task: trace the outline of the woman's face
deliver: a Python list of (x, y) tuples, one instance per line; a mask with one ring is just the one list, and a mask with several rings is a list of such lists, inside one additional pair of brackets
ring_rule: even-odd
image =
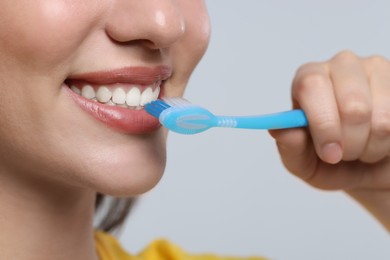
[(143, 111), (142, 104), (158, 96), (181, 96), (191, 73), (206, 49), (209, 36), (209, 24), (204, 2), (200, 0), (49, 0), (1, 0), (0, 5), (0, 170), (3, 177), (52, 181), (90, 189), (117, 196), (139, 194), (152, 188), (161, 177), (165, 166), (165, 131), (158, 126), (158, 122)]

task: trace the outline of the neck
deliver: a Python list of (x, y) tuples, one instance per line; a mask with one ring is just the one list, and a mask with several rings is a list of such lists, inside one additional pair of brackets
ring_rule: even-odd
[(50, 259), (63, 260), (67, 259), (78, 260), (97, 260), (93, 234), (93, 220), (95, 196), (95, 192), (71, 188), (41, 180), (28, 180), (24, 177), (23, 182), (8, 179), (0, 177), (0, 259), (46, 260)]

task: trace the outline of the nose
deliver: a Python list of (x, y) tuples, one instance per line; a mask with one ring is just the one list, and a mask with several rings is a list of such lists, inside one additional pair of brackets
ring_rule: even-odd
[(146, 41), (151, 48), (165, 48), (170, 46), (181, 38), (185, 31), (185, 23), (179, 7), (176, 3), (177, 0), (115, 0), (109, 15), (105, 28), (108, 35), (115, 41), (122, 43), (138, 40), (139, 41)]

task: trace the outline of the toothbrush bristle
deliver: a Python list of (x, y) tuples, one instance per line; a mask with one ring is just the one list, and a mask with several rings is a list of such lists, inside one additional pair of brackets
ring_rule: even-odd
[(168, 108), (170, 107), (172, 107), (163, 101), (158, 99), (158, 100), (153, 101), (145, 105), (145, 109), (148, 113), (157, 118), (159, 118), (161, 113)]
[(171, 97), (169, 98), (164, 98), (165, 103), (171, 106), (177, 107), (181, 107), (185, 106), (192, 105), (192, 103), (185, 99), (180, 97)]

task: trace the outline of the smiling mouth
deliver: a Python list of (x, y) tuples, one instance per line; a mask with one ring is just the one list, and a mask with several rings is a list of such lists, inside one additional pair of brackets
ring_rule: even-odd
[(143, 108), (145, 104), (157, 99), (163, 95), (164, 83), (172, 76), (172, 71), (170, 67), (162, 66), (153, 68), (137, 67), (131, 67), (108, 71), (103, 71), (74, 75), (65, 80), (63, 85), (68, 94), (76, 103), (80, 108), (99, 121), (123, 133), (136, 134), (148, 133), (159, 128), (160, 126), (159, 120), (148, 114)]
[(116, 106), (133, 110), (140, 110), (144, 108), (144, 105), (154, 100), (157, 100), (160, 94), (162, 81), (160, 80), (148, 85), (132, 84), (118, 83), (114, 84), (96, 85), (80, 81), (70, 81), (66, 82), (72, 91), (81, 96), (89, 100), (112, 106)]

